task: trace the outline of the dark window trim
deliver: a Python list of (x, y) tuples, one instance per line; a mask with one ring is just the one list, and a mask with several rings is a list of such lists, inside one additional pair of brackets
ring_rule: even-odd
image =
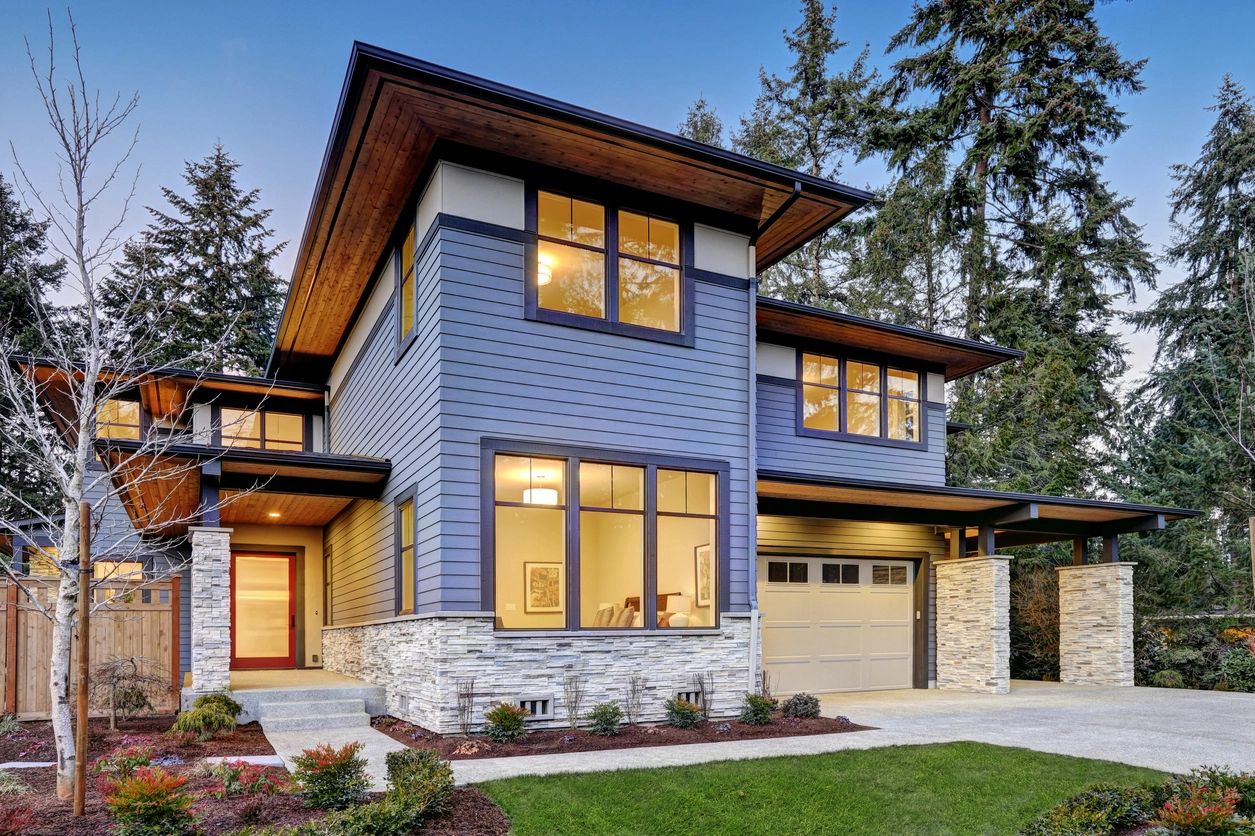
[[(804, 353), (818, 353), (822, 352), (798, 349), (795, 353), (795, 379), (792, 383), (795, 395), (795, 431), (798, 436), (836, 440), (879, 446), (918, 450), (928, 450), (928, 427), (927, 372), (917, 366), (899, 362), (870, 359), (869, 355), (861, 352), (849, 354), (828, 352), (821, 355), (838, 361), (838, 391), (840, 404), (839, 423), (841, 431), (822, 430), (808, 427), (804, 425), (803, 360)], [(846, 372), (849, 361), (876, 364), (880, 370), (880, 436), (870, 436), (847, 432), (847, 392), (852, 391), (847, 387)], [(914, 401), (919, 405), (920, 427), (920, 442), (888, 438), (888, 401), (887, 376), (889, 367), (919, 374), (920, 398)]]
[[(513, 439), (482, 438), (480, 467), (481, 609), (495, 613), (495, 455), (500, 454), (566, 459), (566, 554), (564, 558), (567, 599), (566, 625), (554, 628), (496, 629), (503, 635), (518, 633), (606, 633), (606, 628), (580, 628), (578, 603), (579, 575), (578, 553), (580, 504), (578, 470), (581, 461), (645, 467), (645, 548), (642, 628), (621, 628), (613, 633), (683, 634), (716, 630), (721, 626), (721, 614), (730, 610), (730, 464), (724, 461), (561, 444)], [(718, 549), (717, 591), (714, 624), (684, 628), (657, 628), (657, 515), (656, 471), (660, 468), (714, 473), (717, 478), (718, 503), (716, 521)]]
[[(211, 407), (211, 438), (213, 445), (232, 450), (247, 450), (272, 453), (289, 453), (312, 452), (312, 413), (290, 411), (262, 406), (233, 406), (216, 404)], [(223, 422), (222, 413), (223, 408), (241, 411), (249, 411), (261, 414), (259, 447), (243, 447), (225, 444), (222, 435)], [(266, 446), (265, 423), (264, 414), (268, 412), (277, 414), (294, 415), (301, 418), (302, 437), (301, 450), (294, 450), (288, 447), (271, 448)]]
[[(573, 183), (562, 177), (558, 183), (528, 180), (525, 185), (525, 230), (529, 238), (525, 248), (525, 278), (524, 315), (526, 319), (688, 347), (695, 343), (695, 280), (692, 274), (694, 242), (693, 222), (682, 215), (661, 207), (647, 198), (601, 192), (587, 184)], [(599, 318), (541, 308), (538, 303), (537, 269), (538, 229), (538, 192), (551, 190), (564, 196), (601, 205), (605, 212), (605, 318)], [(680, 275), (680, 331), (672, 332), (618, 321), (618, 214), (622, 210), (674, 222), (679, 225), (680, 245), (679, 271)], [(635, 259), (652, 264), (649, 259)]]
[[(416, 559), (417, 553), (417, 508), (416, 497), (419, 489), (416, 482), (405, 491), (395, 496), (392, 503), (393, 513), (394, 593), (394, 614), (398, 616), (413, 614), (418, 611), (418, 575)], [(402, 612), (403, 598), (402, 580), (403, 576), (401, 534), (401, 521), (402, 507), (406, 501), (411, 502), (411, 512), (415, 542), (410, 547), (411, 554), (413, 583), (412, 597), (414, 602), (414, 609), (409, 612)]]

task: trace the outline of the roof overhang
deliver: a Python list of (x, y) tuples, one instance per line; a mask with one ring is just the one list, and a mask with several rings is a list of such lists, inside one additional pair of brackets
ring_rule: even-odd
[(682, 201), (743, 222), (755, 239), (758, 270), (770, 266), (872, 198), (869, 193), (597, 112), (365, 44), (355, 43), (302, 239), (269, 370), (301, 379), (316, 380), (326, 371), (400, 215), (439, 142), (579, 174)]
[(1038, 543), (1157, 530), (1174, 521), (1199, 515), (1195, 510), (1110, 501), (1081, 499), (945, 486), (925, 487), (878, 483), (862, 480), (829, 479), (778, 472), (759, 471), (757, 485), (759, 513), (885, 522), (909, 523), (958, 528), (993, 526), (1000, 548)]
[(947, 380), (963, 377), (1007, 361), (1022, 359), (1024, 351), (882, 322), (852, 315), (766, 297), (758, 296), (756, 320), (758, 338), (763, 341), (805, 346), (830, 344), (853, 349), (914, 360), (944, 373)]

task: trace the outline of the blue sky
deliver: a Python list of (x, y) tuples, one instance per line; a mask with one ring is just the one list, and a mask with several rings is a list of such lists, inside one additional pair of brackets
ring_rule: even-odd
[[(660, 128), (674, 129), (695, 96), (704, 94), (729, 126), (748, 109), (757, 91), (757, 70), (783, 71), (789, 59), (780, 34), (800, 17), (795, 3), (731, 0), (676, 3), (500, 2), (266, 2), (169, 3), (95, 0), (74, 5), (90, 81), (103, 91), (139, 91), (138, 205), (160, 205), (159, 186), (179, 184), (184, 159), (203, 157), (218, 140), (243, 164), (243, 182), (261, 189), (279, 239), (293, 242), (278, 264), (285, 278), (302, 228), (353, 40), (362, 40)], [(1132, 129), (1109, 150), (1107, 174), (1119, 193), (1135, 199), (1133, 213), (1157, 255), (1169, 240), (1167, 201), (1169, 165), (1194, 159), (1212, 119), (1206, 108), (1226, 70), (1246, 85), (1255, 85), (1255, 51), (1250, 49), (1250, 32), (1255, 30), (1255, 3), (1231, 1), (1116, 0), (1098, 6), (1100, 24), (1128, 58), (1148, 57), (1145, 93), (1121, 101)], [(9, 175), (14, 166), (9, 140), (37, 180), (55, 175), (21, 38), (43, 47), (46, 5), (22, 0), (0, 0), (0, 169)], [(910, 14), (908, 0), (866, 0), (839, 4), (838, 33), (856, 47), (868, 42), (875, 65), (888, 67), (884, 45)], [(883, 184), (886, 175), (878, 160), (848, 170), (842, 179), (859, 186)], [(1154, 344), (1145, 335), (1129, 335), (1137, 369), (1145, 367)], [(144, 212), (133, 213), (131, 230), (143, 225)], [(1176, 279), (1166, 268), (1160, 283)], [(53, 10), (59, 25), (65, 10)]]

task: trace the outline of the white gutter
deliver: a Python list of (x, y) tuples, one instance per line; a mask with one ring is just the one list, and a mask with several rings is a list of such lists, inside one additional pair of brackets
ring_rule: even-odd
[(758, 282), (756, 277), (755, 248), (752, 243), (748, 250), (749, 267), (748, 320), (748, 410), (749, 511), (751, 517), (748, 528), (748, 595), (751, 614), (747, 692), (757, 694), (760, 689), (759, 661), (760, 625), (760, 615), (757, 596), (757, 506), (756, 477), (757, 466), (756, 361), (757, 346), (756, 325), (756, 305)]

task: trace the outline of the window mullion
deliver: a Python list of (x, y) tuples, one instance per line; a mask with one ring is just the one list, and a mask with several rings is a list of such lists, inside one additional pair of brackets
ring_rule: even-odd
[(619, 322), (618, 263), (618, 209), (607, 205), (605, 209), (605, 245), (606, 267), (605, 274), (606, 314), (608, 322)]
[(645, 504), (644, 533), (645, 537), (644, 570), (644, 581), (642, 599), (642, 628), (649, 630), (657, 629), (658, 614), (657, 607), (657, 465), (646, 465), (645, 482)]
[(848, 432), (848, 407), (847, 384), (847, 374), (848, 366), (845, 358), (838, 358), (838, 403), (839, 407), (838, 418), (839, 431), (843, 433)]
[(565, 499), (567, 548), (566, 553), (566, 630), (576, 630), (580, 629), (580, 540), (581, 504), (579, 488), (579, 460), (574, 458), (566, 459), (566, 494)]

